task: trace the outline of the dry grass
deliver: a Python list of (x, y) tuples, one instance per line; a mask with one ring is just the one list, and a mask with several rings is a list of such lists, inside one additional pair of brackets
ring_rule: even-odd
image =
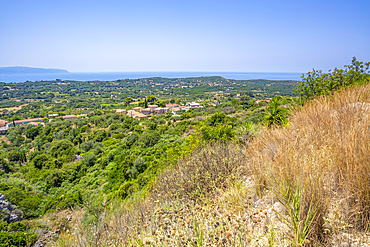
[[(80, 222), (75, 222), (76, 227), (72, 234), (62, 233), (60, 239), (52, 246), (289, 246), (369, 246), (370, 187), (370, 108), (370, 85), (345, 90), (329, 98), (323, 97), (313, 101), (295, 112), (288, 127), (263, 131), (244, 148), (235, 144), (215, 144), (199, 148), (189, 156), (179, 161), (177, 166), (163, 173), (154, 185), (151, 195), (142, 201), (128, 201), (111, 205), (108, 213), (95, 218), (95, 221), (87, 221), (88, 215), (83, 216)], [(296, 209), (299, 220), (304, 220), (310, 209), (314, 208), (316, 213), (307, 240), (300, 243), (297, 238), (276, 212), (284, 216), (287, 208), (276, 201), (278, 193), (277, 189), (280, 182), (284, 182), (289, 194), (293, 195), (296, 187), (303, 193), (297, 196), (300, 206)]]
[(335, 204), (341, 204), (336, 210), (343, 222), (347, 222), (347, 227), (354, 227), (358, 230), (367, 231), (369, 226), (370, 186), (370, 135), (369, 131), (370, 123), (370, 85), (345, 90), (329, 98), (323, 97), (313, 101), (295, 113), (289, 127), (263, 132), (249, 147), (249, 164), (258, 178), (260, 187), (272, 187), (275, 182), (271, 177), (287, 181), (293, 186), (298, 183), (306, 188), (303, 201), (306, 213), (309, 206), (318, 203), (319, 207), (313, 231), (313, 235), (320, 239), (324, 231), (333, 231), (334, 229), (323, 229), (328, 227), (323, 223)]
[(242, 177), (245, 173), (245, 168), (246, 150), (240, 146), (235, 144), (229, 144), (217, 143), (211, 146), (202, 146), (192, 152), (192, 154), (178, 161), (178, 165), (174, 168), (163, 172), (156, 182), (152, 191), (154, 196), (158, 199), (158, 193), (163, 198), (177, 198), (191, 200), (201, 200), (209, 196), (209, 194), (215, 192), (217, 188), (227, 188), (228, 182)]

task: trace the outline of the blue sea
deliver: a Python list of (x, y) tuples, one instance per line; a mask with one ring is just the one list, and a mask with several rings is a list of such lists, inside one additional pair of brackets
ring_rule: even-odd
[(97, 80), (104, 81), (113, 81), (121, 79), (134, 79), (155, 77), (172, 78), (200, 77), (205, 76), (220, 76), (228, 79), (245, 80), (256, 79), (279, 80), (300, 80), (301, 73), (289, 73), (261, 72), (100, 72), (102, 73), (96, 72), (92, 73), (82, 72), (77, 73), (73, 72), (72, 73), (40, 74), (0, 74), (0, 82), (14, 82), (37, 81), (45, 80), (44, 81), (59, 79), (64, 80), (87, 81), (93, 81)]

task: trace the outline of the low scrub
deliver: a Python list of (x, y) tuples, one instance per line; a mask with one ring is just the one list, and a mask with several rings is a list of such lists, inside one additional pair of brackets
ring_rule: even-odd
[(227, 144), (220, 142), (212, 145), (203, 145), (196, 149), (189, 155), (184, 158), (179, 160), (177, 166), (162, 173), (157, 180), (152, 192), (155, 197), (161, 196), (167, 198), (181, 198), (196, 201), (207, 197), (218, 189), (226, 188), (229, 182), (242, 177), (245, 173), (245, 150), (239, 145), (229, 143)]

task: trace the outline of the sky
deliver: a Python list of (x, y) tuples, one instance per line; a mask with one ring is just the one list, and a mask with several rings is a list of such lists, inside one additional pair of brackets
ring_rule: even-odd
[(314, 68), (326, 71), (335, 67), (341, 68), (350, 63), (353, 56), (362, 61), (370, 61), (370, 0), (312, 0), (308, 1), (296, 0), (185, 0), (102, 0), (98, 1), (90, 0), (0, 0), (0, 67), (19, 66), (66, 69), (71, 72), (195, 71), (229, 72), (306, 72)]

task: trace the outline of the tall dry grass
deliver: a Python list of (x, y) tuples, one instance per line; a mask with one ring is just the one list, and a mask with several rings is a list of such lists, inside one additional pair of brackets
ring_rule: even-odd
[(312, 101), (294, 113), (289, 127), (270, 130), (266, 130), (248, 146), (248, 163), (261, 188), (266, 187), (274, 188), (276, 181), (285, 181), (293, 187), (297, 185), (306, 188), (302, 200), (304, 209), (301, 214), (307, 213), (310, 206), (318, 203), (318, 213), (313, 225), (313, 235), (320, 237), (324, 231), (324, 223), (325, 219), (335, 204), (339, 204), (336, 208), (341, 218), (348, 226), (352, 226), (359, 230), (369, 228), (370, 204), (370, 85), (356, 87), (339, 92), (330, 97), (322, 97)]

